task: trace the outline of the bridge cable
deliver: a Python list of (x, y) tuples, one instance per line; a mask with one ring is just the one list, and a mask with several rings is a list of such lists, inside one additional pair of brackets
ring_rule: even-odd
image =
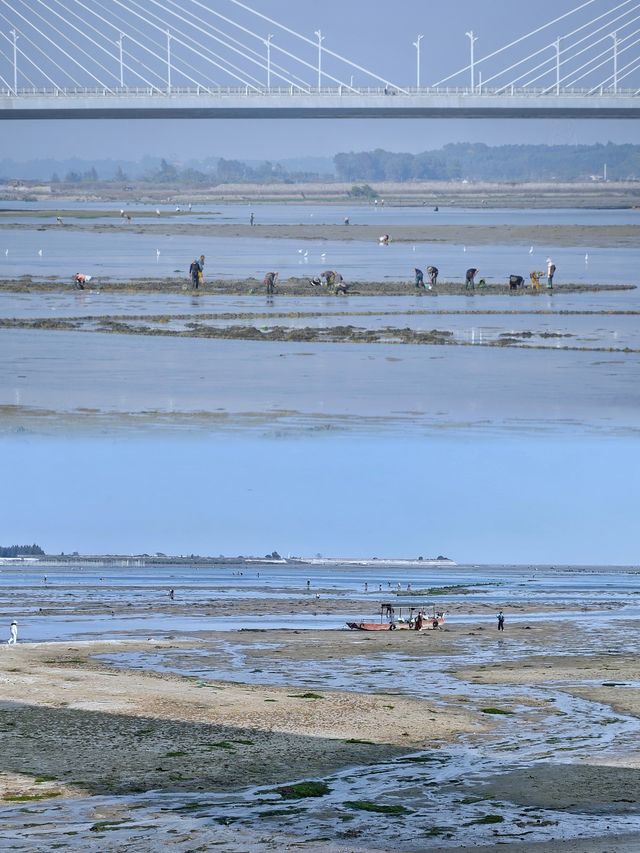
[[(560, 21), (576, 13), (587, 6), (592, 4), (596, 0), (587, 0), (579, 6), (520, 37), (476, 61), (476, 66), (483, 62), (516, 45)], [(468, 64), (463, 68), (433, 84), (434, 88), (469, 70), (471, 66)], [(231, 2), (236, 2), (236, 0), (231, 0)], [(626, 0), (626, 2), (631, 2), (631, 0)]]
[[(279, 22), (255, 10), (238, 0), (231, 0), (229, 1), (258, 17), (266, 21), (311, 45), (317, 48), (317, 42), (309, 38)], [(379, 81), (391, 86), (401, 92), (407, 94), (407, 90), (390, 82), (387, 78), (382, 77), (366, 68), (333, 51), (326, 47), (322, 48), (323, 53), (331, 56), (337, 59)], [(330, 78), (344, 86), (348, 86), (343, 81), (339, 81), (322, 71), (323, 75)], [(203, 5), (197, 0), (190, 0), (200, 6)], [(310, 65), (308, 66), (316, 70), (317, 66)], [(236, 26), (242, 28), (240, 25), (234, 22)], [(588, 0), (588, 2), (595, 2), (595, 0)]]
[[(40, 53), (65, 76), (69, 78), (77, 87), (81, 88), (82, 84), (73, 77), (69, 72), (60, 65), (23, 31), (20, 31), (20, 37), (24, 40), (36, 50)], [(26, 59), (44, 78), (50, 82), (57, 91), (62, 91), (62, 89), (27, 53), (23, 51), (21, 47), (16, 46), (17, 53)], [(14, 26), (14, 22), (9, 19), (0, 11), (0, 18), (4, 19), (10, 26)], [(0, 0), (1, 3), (5, 0)]]
[[(570, 61), (576, 60), (577, 58), (609, 37), (610, 32), (592, 42), (577, 52), (572, 52), (574, 48), (602, 30), (607, 30), (623, 17), (625, 17), (633, 11), (640, 9), (640, 3), (634, 9), (626, 12), (622, 15), (610, 22), (600, 27), (588, 36), (585, 36), (568, 47), (561, 50), (560, 54), (571, 52), (570, 56), (562, 60), (560, 64), (565, 64)], [(536, 82), (543, 77), (555, 70), (555, 64), (554, 67), (539, 75), (526, 81), (523, 85), (525, 87), (529, 86)], [(529, 73), (533, 73), (538, 70), (542, 66), (551, 62), (555, 63), (555, 55), (539, 65), (529, 70)], [(623, 29), (640, 19), (640, 14), (625, 23), (618, 26), (618, 29)], [(555, 44), (549, 44), (546, 48), (555, 48)], [(515, 80), (521, 79), (528, 75), (524, 74)], [(545, 90), (549, 91), (553, 86)]]
[[(217, 62), (205, 56), (203, 58), (208, 62), (221, 69), (226, 73), (240, 81), (243, 85), (257, 90), (257, 87), (256, 87), (238, 75), (222, 66)], [(162, 29), (130, 8), (123, 7), (132, 14), (157, 29)], [(193, 49), (191, 45), (187, 44), (177, 37), (174, 37), (178, 43), (182, 44), (192, 51)], [(124, 5), (117, 0), (114, 0), (120, 7)]]
[[(69, 9), (67, 9), (61, 0), (56, 0), (60, 6), (74, 16), (92, 30), (100, 35), (109, 41), (109, 37), (83, 17)], [(130, 72), (144, 82), (146, 85), (160, 93), (162, 93), (161, 89), (154, 85), (151, 81), (146, 78), (135, 68), (126, 63), (123, 57), (123, 68)], [(162, 80), (160, 74), (137, 57), (136, 59), (137, 64), (153, 75)], [(87, 7), (75, 0), (76, 3), (86, 10), (89, 14), (93, 15), (97, 14), (93, 10)], [(105, 21), (117, 31), (119, 29), (107, 21)], [(153, 54), (158, 59), (163, 58), (158, 54)]]
[[(251, 35), (263, 43), (264, 37), (238, 23), (226, 17), (220, 13), (203, 5), (199, 0), (190, 0), (193, 4), (222, 19), (250, 35)], [(315, 72), (317, 71), (317, 66), (312, 64), (282, 47), (278, 43), (273, 43), (271, 47), (276, 50), (286, 55)], [(352, 86), (324, 71), (322, 75), (343, 87), (354, 92), (358, 92)], [(309, 93), (312, 88), (307, 84)], [(299, 36), (301, 39), (306, 37)]]
[[(165, 58), (129, 34), (127, 34), (127, 38), (143, 50), (149, 53), (161, 62), (165, 62)], [(95, 11), (86, 7), (80, 0), (74, 0), (77, 4), (84, 8), (104, 23), (113, 28), (116, 32), (120, 33), (121, 29)], [(135, 60), (147, 71), (166, 84), (166, 82), (159, 72), (154, 69), (152, 69), (138, 58)], [(142, 75), (133, 68), (129, 68), (133, 73), (149, 85), (156, 92), (164, 94), (164, 90), (146, 80)]]
[[(483, 81), (483, 86), (489, 83), (543, 52), (555, 46), (554, 42), (544, 46), (531, 54)], [(640, 4), (636, 4), (631, 10), (628, 10), (614, 20), (603, 25), (595, 31), (573, 43), (573, 44), (562, 51), (566, 53), (584, 41), (590, 38), (601, 29), (606, 28), (627, 15), (631, 14), (639, 8)], [(566, 34), (562, 38), (564, 41), (574, 35), (586, 27), (595, 23), (603, 17), (611, 14), (621, 7), (629, 4), (633, 0), (626, 0), (613, 9)], [(555, 57), (550, 57), (539, 65), (507, 83), (506, 86), (513, 85), (525, 76), (537, 70), (546, 64), (555, 62)], [(552, 66), (548, 73), (554, 70)]]
[[(260, 81), (255, 77), (214, 51), (200, 44), (197, 53), (202, 58), (208, 61), (206, 56), (202, 56), (204, 50), (221, 61), (226, 63), (233, 69), (244, 75), (248, 79), (244, 80), (240, 77), (237, 77), (246, 85), (252, 85), (247, 81), (252, 80), (256, 87), (260, 86)], [(175, 38), (174, 33), (178, 33), (186, 39), (190, 38), (189, 34), (178, 28), (173, 25), (169, 28), (173, 38)], [(147, 14), (152, 15), (156, 20), (160, 20), (166, 28), (170, 26), (168, 21), (164, 20), (154, 13), (148, 11)], [(195, 51), (188, 42), (177, 41), (185, 46), (191, 51)], [(128, 0), (134, 5), (140, 8), (140, 4), (135, 2), (135, 0)], [(232, 73), (222, 66), (217, 66), (226, 73)], [(172, 13), (159, 4), (162, 11)], [(151, 20), (149, 22), (151, 26), (157, 26)], [(124, 5), (119, 2), (118, 5)], [(155, 3), (155, 0), (150, 1)], [(159, 26), (158, 29), (163, 29)]]
[[(26, 79), (28, 83), (30, 83), (33, 89), (36, 89), (37, 87), (34, 81), (20, 68), (19, 70), (19, 74)], [(0, 49), (0, 55), (5, 59), (6, 59), (9, 65), (13, 65), (13, 61), (10, 56)], [(12, 46), (13, 44), (11, 39), (5, 33), (0, 31), (0, 35), (2, 35)], [(13, 91), (13, 85), (9, 86), (7, 83), (8, 90)], [(6, 82), (3, 77), (4, 82)]]
[[(207, 28), (212, 31), (205, 34), (257, 65), (263, 70), (267, 70), (267, 65), (262, 55), (252, 48), (227, 33), (208, 23)], [(277, 63), (271, 62), (270, 69), (272, 74), (287, 82), (291, 86), (303, 91), (303, 87), (294, 82), (294, 78), (304, 85), (304, 89), (308, 88), (308, 83)], [(199, 19), (195, 23), (170, 9), (163, 6), (156, 0), (149, 0), (168, 13), (172, 14), (190, 26), (197, 29), (202, 34), (203, 20)], [(187, 14), (195, 18), (193, 14), (178, 6), (183, 14)], [(226, 40), (214, 36), (212, 32), (216, 32), (222, 35)], [(244, 50), (237, 49), (230, 42), (240, 45)], [(172, 6), (178, 5), (172, 0), (165, 0)], [(259, 59), (257, 60), (247, 54), (252, 54)]]
[[(110, 58), (116, 59), (117, 57), (109, 52), (109, 51), (76, 26), (53, 9), (48, 6), (43, 0), (35, 0), (48, 11), (55, 15), (59, 18), (71, 28), (97, 47), (108, 54)], [(117, 80), (119, 78), (115, 74), (79, 45), (75, 45), (79, 50), (91, 59), (98, 67)], [(52, 24), (49, 25), (64, 38), (73, 44), (75, 44), (70, 37), (62, 33)], [(41, 19), (47, 21), (44, 17)], [(39, 14), (34, 11), (34, 14)]]
[[(82, 70), (91, 77), (103, 88), (110, 92), (113, 91), (91, 72), (83, 67), (81, 63), (37, 27), (34, 23), (23, 16), (14, 5), (12, 11), (18, 16), (48, 42), (53, 45), (70, 60)], [(31, 14), (34, 14), (50, 26), (57, 31), (48, 21), (32, 9), (30, 9)], [(7, 6), (9, 5), (7, 0), (0, 0)], [(67, 71), (66, 74), (72, 79), (74, 79)], [(82, 84), (76, 83), (80, 87)]]

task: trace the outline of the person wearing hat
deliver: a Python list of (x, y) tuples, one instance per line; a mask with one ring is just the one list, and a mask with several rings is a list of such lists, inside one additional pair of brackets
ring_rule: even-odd
[(7, 644), (17, 644), (17, 620), (12, 620), (10, 627), (10, 637)]
[(551, 258), (547, 258), (547, 288), (552, 290), (553, 286), (553, 279), (556, 271), (556, 267)]

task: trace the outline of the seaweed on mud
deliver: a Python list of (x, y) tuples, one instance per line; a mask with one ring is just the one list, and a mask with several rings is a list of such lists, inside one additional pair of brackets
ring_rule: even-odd
[(7, 794), (3, 795), (2, 800), (8, 802), (24, 802), (44, 800), (58, 797), (62, 795), (60, 791), (49, 791), (36, 794)]
[(283, 800), (294, 800), (308, 798), (316, 798), (324, 796), (331, 792), (330, 786), (325, 782), (312, 780), (278, 787), (269, 791), (269, 793), (279, 794)]
[(306, 809), (302, 807), (291, 807), (284, 809), (272, 809), (263, 811), (258, 813), (258, 818), (279, 817), (283, 817), (305, 813)]
[(306, 692), (301, 694), (287, 694), (289, 698), (310, 699), (317, 700), (321, 700), (324, 698), (322, 695), (312, 692)]
[(384, 814), (401, 815), (409, 814), (412, 812), (404, 806), (400, 805), (394, 805), (380, 804), (365, 800), (359, 800), (355, 801), (346, 801), (342, 804), (347, 808), (355, 810)]
[(127, 822), (126, 820), (112, 821), (104, 820), (106, 821), (101, 821), (94, 824), (89, 828), (89, 831), (94, 832), (100, 832), (117, 830), (122, 828)]
[(356, 738), (350, 738), (345, 740), (344, 739), (344, 743), (351, 744), (355, 744), (374, 745), (374, 742), (369, 740)]
[(499, 708), (490, 707), (480, 709), (482, 713), (486, 714), (501, 715), (511, 715), (515, 713), (513, 711)]
[(486, 814), (486, 815), (468, 822), (467, 826), (474, 825), (487, 825), (501, 823), (505, 820), (503, 816), (495, 814)]

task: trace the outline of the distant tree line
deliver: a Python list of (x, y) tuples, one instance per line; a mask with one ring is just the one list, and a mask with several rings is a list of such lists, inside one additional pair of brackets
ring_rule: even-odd
[(606, 163), (608, 179), (640, 179), (640, 145), (629, 144), (563, 145), (508, 145), (495, 147), (479, 143), (457, 143), (445, 145), (442, 149), (415, 154), (390, 152), (380, 149), (362, 152), (341, 153), (333, 157), (338, 180), (350, 182), (361, 181), (446, 181), (466, 179), (472, 181), (509, 181), (584, 180), (594, 176), (602, 176)]
[[(324, 177), (315, 172), (289, 172), (281, 164), (268, 161), (253, 165), (241, 161), (221, 158), (214, 167), (205, 171), (192, 167), (180, 168), (165, 159), (161, 160), (159, 167), (147, 172), (144, 176), (135, 180), (156, 184), (211, 185), (230, 183), (257, 183), (261, 184), (280, 183), (293, 183), (317, 180)], [(69, 184), (94, 183), (101, 181), (95, 167), (82, 172), (70, 169), (66, 174), (63, 181)], [(109, 183), (128, 183), (130, 179), (120, 166), (114, 176), (104, 180)], [(60, 176), (55, 172), (51, 178), (51, 183), (60, 183)]]
[[(640, 145), (629, 144), (563, 145), (515, 145), (491, 146), (480, 143), (451, 143), (440, 149), (415, 154), (391, 152), (380, 149), (359, 152), (341, 153), (334, 156), (335, 175), (321, 174), (317, 171), (291, 171), (278, 162), (249, 163), (239, 160), (210, 158), (181, 167), (165, 159), (147, 168), (143, 176), (135, 178), (136, 182), (172, 185), (206, 185), (254, 183), (261, 184), (291, 184), (335, 179), (355, 184), (352, 194), (364, 198), (376, 196), (369, 184), (373, 182), (456, 181), (581, 181), (603, 176), (605, 163), (609, 180), (640, 180)], [(120, 166), (108, 179), (101, 179), (95, 167), (84, 170), (72, 169), (65, 174), (64, 182), (68, 184), (92, 184), (102, 180), (114, 184), (127, 184), (132, 180)], [(60, 183), (60, 176), (54, 172), (51, 183)]]
[(46, 554), (41, 547), (36, 544), (31, 545), (13, 545), (4, 547), (0, 546), (0, 557), (38, 556), (42, 556)]

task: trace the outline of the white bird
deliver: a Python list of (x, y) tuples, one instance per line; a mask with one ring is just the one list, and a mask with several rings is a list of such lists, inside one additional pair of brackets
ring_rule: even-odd
[(156, 249), (156, 256), (159, 257), (161, 253), (159, 249)]
[(412, 251), (414, 252), (416, 251), (416, 247), (415, 244), (412, 248)]
[(301, 254), (303, 253), (303, 249), (298, 249), (298, 253)]
[(303, 255), (305, 258), (308, 257), (308, 253), (309, 254), (308, 250), (305, 250), (303, 254)]
[(158, 209), (156, 209), (156, 215), (160, 216), (161, 215), (161, 211)]
[[(324, 252), (322, 253), (321, 253), (320, 257), (323, 259), (327, 258), (326, 257), (326, 253)], [(8, 250), (7, 251), (8, 253)]]
[(463, 252), (466, 253), (467, 249), (466, 250), (466, 246), (463, 246)]
[(124, 216), (124, 210), (122, 209), (120, 209), (120, 215), (123, 216)]
[(588, 263), (589, 259), (589, 255), (587, 252), (585, 255), (585, 263)]
[(534, 248), (532, 245), (529, 250), (529, 254), (533, 254), (534, 250)]
[(180, 212), (181, 210), (179, 206), (176, 206), (175, 210), (176, 212)]
[(9, 248), (5, 249), (5, 256), (8, 256), (9, 252)]
[(43, 250), (41, 249), (38, 250), (38, 255), (41, 256), (43, 255)]
[(62, 218), (59, 216), (57, 216), (56, 219), (57, 224), (62, 225), (64, 224)]
[(192, 208), (192, 204), (190, 203), (189, 202), (188, 207), (189, 212), (191, 212)]

